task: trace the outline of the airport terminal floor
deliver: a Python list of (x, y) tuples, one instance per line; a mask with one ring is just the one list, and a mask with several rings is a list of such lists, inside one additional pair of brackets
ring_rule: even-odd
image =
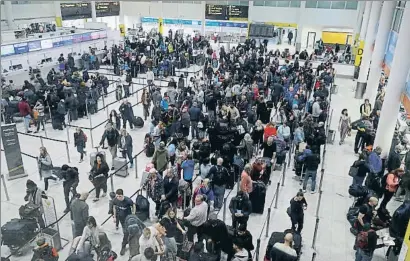
[[(316, 244), (317, 254), (316, 260), (325, 261), (330, 260), (343, 261), (353, 260), (355, 251), (353, 249), (354, 237), (349, 231), (349, 225), (346, 219), (346, 212), (353, 200), (348, 194), (348, 188), (352, 181), (347, 174), (352, 163), (358, 157), (353, 153), (354, 135), (347, 138), (345, 144), (339, 145), (338, 133), (333, 145), (327, 144), (322, 190), (323, 194), (319, 212), (320, 219)], [(278, 208), (274, 208), (274, 197), (277, 182), (281, 182), (282, 172), (274, 171), (272, 177), (272, 184), (268, 187), (264, 215), (251, 214), (248, 230), (252, 233), (255, 245), (262, 231), (261, 239), (260, 260), (263, 260), (264, 253), (269, 238), (265, 237), (266, 226), (265, 221), (268, 208), (272, 208), (270, 221), (269, 234), (274, 231), (282, 231), (290, 227), (290, 220), (286, 213), (290, 200), (300, 188), (299, 181), (294, 179), (293, 164), (293, 158), (286, 170), (284, 185), (279, 187)], [(65, 143), (43, 139), (43, 145), (48, 149), (55, 167), (64, 164), (78, 167), (81, 181), (77, 192), (83, 192), (88, 191), (93, 187), (87, 179), (90, 168), (88, 155), (83, 162), (79, 163), (79, 155), (73, 145), (72, 140), (75, 127), (69, 127), (67, 131), (55, 131), (47, 124), (47, 136), (54, 139), (66, 141), (68, 132), (70, 140), (68, 147), (71, 163), (67, 163), (67, 157)], [(27, 178), (7, 181), (6, 185), (10, 196), (10, 201), (6, 201), (2, 190), (2, 205), (1, 218), (2, 224), (13, 218), (17, 217), (19, 208), (24, 202), (26, 180), (30, 179), (37, 183), (41, 189), (44, 185), (39, 176), (35, 159), (23, 156), (25, 171), (29, 174)], [(359, 118), (359, 108), (361, 101), (353, 98), (355, 82), (349, 79), (336, 78), (335, 83), (338, 87), (338, 92), (332, 95), (331, 109), (332, 113), (330, 129), (337, 130), (338, 122), (342, 109), (347, 108), (353, 120)], [(303, 238), (303, 250), (300, 260), (310, 260), (312, 256), (311, 246), (316, 219), (315, 214), (319, 194), (305, 193), (308, 206), (305, 216), (305, 228), (302, 234)], [(138, 172), (139, 179), (133, 169), (129, 169), (130, 175), (125, 178), (113, 176), (113, 190), (122, 188), (128, 197), (135, 193), (140, 187), (140, 180), (144, 166), (151, 161), (144, 153), (138, 156), (134, 167)], [(93, 204), (94, 193), (90, 194), (88, 201), (90, 208), (90, 215), (95, 216), (99, 225), (108, 218), (108, 197)], [(39, 137), (45, 134), (41, 132), (35, 137), (20, 134), (19, 138), (22, 152), (32, 155), (37, 155), (41, 144)], [(51, 182), (48, 194), (54, 201), (58, 217), (62, 216), (65, 207), (62, 186), (61, 182)], [(63, 260), (68, 254), (72, 238), (71, 223), (69, 214), (58, 223), (61, 236), (70, 242), (61, 242), (66, 246), (60, 252), (60, 256)], [(113, 245), (114, 251), (120, 251), (122, 235), (110, 218), (102, 227), (107, 234)], [(150, 124), (146, 122), (143, 128), (130, 130), (130, 134), (133, 139), (134, 153), (143, 150), (143, 140)], [(88, 127), (95, 126), (107, 119), (105, 110), (92, 115), (90, 120), (86, 118), (73, 122), (73, 126)], [(104, 129), (104, 124), (93, 132), (94, 145), (98, 144)], [(376, 250), (373, 260), (384, 260), (385, 248)], [(25, 261), (31, 258), (30, 254), (17, 257), (11, 256), (11, 260)], [(388, 208), (392, 213), (400, 203), (393, 200), (388, 204)], [(134, 107), (134, 114), (142, 116), (142, 106), (138, 105)], [(133, 105), (140, 101), (135, 94), (128, 99)], [(227, 190), (228, 202), (236, 193), (236, 187), (232, 192)], [(226, 214), (226, 223), (231, 224), (229, 209)], [(87, 155), (95, 149), (87, 143)], [(115, 99), (113, 94), (106, 99), (107, 104)], [(118, 109), (119, 103), (115, 103), (108, 109)], [(2, 255), (9, 251), (6, 246), (2, 246)], [(198, 71), (199, 67), (193, 66), (187, 71)], [(23, 132), (25, 128), (19, 123), (18, 130)], [(218, 218), (223, 219), (223, 211), (220, 211)], [(108, 73), (106, 69), (100, 69), (100, 73)], [(3, 153), (1, 162), (6, 162)], [(113, 83), (108, 91), (113, 89)], [(164, 93), (167, 88), (161, 88)], [(321, 179), (318, 174), (317, 181)], [(107, 157), (110, 165), (110, 157)], [(111, 190), (109, 181), (109, 192)], [(86, 132), (89, 138), (90, 134)]]

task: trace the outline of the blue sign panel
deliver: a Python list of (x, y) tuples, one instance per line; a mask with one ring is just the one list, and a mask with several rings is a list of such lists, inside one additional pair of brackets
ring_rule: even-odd
[(243, 28), (247, 28), (248, 26), (248, 24), (246, 23), (228, 22), (210, 21), (206, 21), (205, 25), (207, 26), (220, 27), (228, 27)]
[(91, 33), (86, 33), (82, 34), (82, 39), (83, 43), (85, 41), (90, 41), (91, 39)]
[(21, 54), (29, 52), (28, 43), (26, 42), (24, 43), (20, 43), (12, 45), (14, 46), (14, 50), (15, 54)]
[(65, 46), (72, 45), (73, 41), (73, 37), (71, 36), (64, 36), (62, 39), (63, 45)]
[(141, 20), (142, 23), (158, 23), (159, 18), (158, 20), (158, 18), (148, 17), (142, 17)]
[(41, 50), (41, 42), (40, 40), (38, 41), (33, 41), (28, 43), (29, 52)]
[(394, 55), (397, 42), (398, 35), (397, 32), (393, 31), (390, 31), (390, 33), (386, 51), (384, 61), (386, 65), (390, 68), (391, 68), (392, 63)]
[(53, 46), (54, 48), (64, 46), (64, 43), (62, 37), (56, 37), (58, 38), (54, 38), (53, 41)]

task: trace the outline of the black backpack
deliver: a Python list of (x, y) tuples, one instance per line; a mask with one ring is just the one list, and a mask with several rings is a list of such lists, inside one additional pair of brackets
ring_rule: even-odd
[(132, 78), (130, 74), (129, 73), (126, 77), (126, 81), (127, 83), (131, 83), (132, 82)]
[(148, 144), (147, 145), (145, 152), (147, 157), (152, 157), (155, 151), (155, 147), (153, 143), (152, 142)]
[(147, 198), (141, 195), (138, 195), (135, 202), (136, 210), (136, 215), (140, 221), (145, 221), (150, 218), (149, 217), (150, 204)]

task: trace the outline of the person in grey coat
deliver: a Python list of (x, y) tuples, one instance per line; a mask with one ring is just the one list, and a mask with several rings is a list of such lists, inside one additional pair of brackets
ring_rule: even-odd
[(47, 151), (48, 150), (44, 147), (40, 147), (40, 154), (38, 160), (39, 167), (40, 173), (43, 178), (45, 186), (44, 189), (46, 192), (48, 189), (49, 183), (49, 179), (56, 181), (57, 179), (54, 175), (53, 177), (52, 171), (53, 167), (51, 158)]
[(133, 149), (133, 142), (132, 138), (126, 130), (127, 129), (122, 129), (121, 131), (121, 135), (119, 141), (119, 148), (122, 154), (123, 159), (128, 157), (128, 159), (130, 162), (130, 168), (133, 168), (133, 157), (132, 153)]
[(85, 149), (86, 145), (87, 137), (80, 127), (76, 128), (76, 132), (74, 134), (74, 145), (77, 149), (77, 150), (80, 154), (80, 163), (83, 162), (83, 158), (85, 153)]
[(70, 206), (71, 213), (71, 217), (73, 221), (73, 238), (77, 237), (82, 235), (84, 228), (87, 224), (87, 222), (89, 215), (89, 207), (86, 201), (90, 193), (86, 192), (80, 194), (79, 198), (73, 200)]
[(40, 228), (44, 228), (45, 226), (44, 220), (42, 216), (44, 213), (43, 203), (42, 200), (43, 198), (47, 199), (47, 197), (44, 191), (39, 188), (35, 182), (29, 179), (26, 183), (26, 195), (23, 199), (28, 202), (30, 205), (35, 207), (39, 209), (38, 216), (36, 217), (39, 224)]
[(321, 115), (322, 111), (322, 109), (320, 107), (320, 97), (316, 97), (316, 101), (313, 103), (312, 108), (312, 115), (313, 119), (317, 122), (320, 115)]

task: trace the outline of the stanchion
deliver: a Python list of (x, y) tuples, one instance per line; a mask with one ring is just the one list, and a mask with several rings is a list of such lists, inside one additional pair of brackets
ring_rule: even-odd
[(69, 126), (66, 126), (67, 142), (70, 143), (69, 130)]
[(318, 219), (319, 215), (319, 211), (321, 203), (322, 193), (323, 193), (322, 190), (323, 179), (324, 173), (324, 169), (321, 170), (321, 175), (319, 185), (319, 194), (318, 201), (316, 209), (316, 216)]
[(315, 249), (315, 245), (316, 241), (318, 228), (319, 222), (319, 218), (316, 218), (316, 221), (314, 233), (312, 242), (312, 246), (310, 246), (314, 249)]
[(269, 230), (270, 220), (271, 212), (271, 208), (268, 208), (267, 218), (266, 233), (265, 237), (269, 237)]
[(67, 142), (65, 143), (66, 147), (66, 152), (68, 160), (68, 163), (72, 163), (71, 162), (69, 151), (68, 143)]
[(89, 117), (90, 127), (90, 134), (91, 144), (93, 148), (94, 146), (93, 136), (92, 132), (93, 128), (92, 127), (92, 123), (91, 116)]
[(256, 260), (259, 261), (259, 256), (260, 246), (261, 240), (259, 239), (257, 239), (257, 246), (255, 251), (256, 253)]
[(223, 220), (225, 223), (226, 217), (226, 198), (224, 198), (223, 209)]
[(186, 193), (185, 195), (186, 191), (183, 191), (183, 195), (182, 193), (183, 199), (183, 209), (185, 212), (186, 206)]
[[(44, 126), (44, 132), (47, 139), (48, 137), (48, 136), (46, 128)], [(45, 122), (43, 119), (44, 124), (45, 126)], [(38, 124), (40, 124), (39, 122)]]
[(313, 252), (312, 257), (312, 261), (315, 261), (316, 257), (316, 252)]
[[(284, 186), (285, 179), (286, 169), (286, 160), (284, 163), (282, 177), (282, 184), (280, 185)], [(290, 162), (289, 158), (288, 161)]]
[(113, 175), (110, 175), (110, 182), (111, 188), (111, 192), (114, 192), (114, 186), (113, 179)]
[(41, 146), (44, 147), (43, 139), (40, 135), (40, 138)]
[(1, 174), (1, 178), (4, 190), (6, 196), (6, 200), (9, 201), (10, 201), (9, 195), (8, 192), (5, 181), (4, 176), (5, 175)]
[(85, 104), (86, 108), (86, 117), (89, 118), (90, 117), (89, 114), (88, 103), (87, 99)]
[(280, 182), (277, 183), (276, 193), (275, 204), (274, 208), (277, 209), (278, 203), (279, 190), (280, 186)]
[(291, 162), (290, 158), (291, 160), (292, 149), (293, 143), (291, 143), (291, 145), (289, 149), (288, 162), (287, 166), (289, 169)]
[(138, 179), (139, 178), (138, 175), (138, 164), (137, 157), (136, 155), (134, 159), (135, 167), (134, 165), (135, 169), (135, 178)]

